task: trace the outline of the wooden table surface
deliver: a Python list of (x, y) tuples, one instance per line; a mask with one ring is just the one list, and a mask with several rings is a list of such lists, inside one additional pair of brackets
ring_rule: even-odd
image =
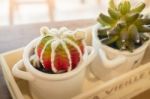
[[(65, 26), (71, 29), (80, 28), (82, 28), (90, 26), (96, 23), (96, 21), (91, 19), (89, 20), (79, 20), (71, 21), (61, 22), (45, 23), (30, 24), (26, 25), (21, 25), (10, 27), (1, 27), (0, 30), (0, 53), (1, 53), (11, 50), (19, 48), (25, 46), (27, 44), (33, 39), (39, 36), (40, 34), (39, 30), (41, 26), (48, 26), (49, 28), (54, 27), (58, 28), (64, 26)], [(2, 72), (0, 67), (0, 99), (11, 99), (11, 97), (4, 80), (3, 77)]]

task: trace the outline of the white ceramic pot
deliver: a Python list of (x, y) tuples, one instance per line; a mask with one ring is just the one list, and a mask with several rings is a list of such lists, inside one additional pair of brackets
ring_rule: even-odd
[[(61, 74), (50, 74), (44, 73), (34, 68), (31, 64), (29, 60), (31, 55), (33, 54), (33, 50), (38, 40), (39, 39), (35, 39), (25, 47), (23, 55), (23, 59), (19, 61), (19, 62), (15, 64), (12, 70), (12, 73), (17, 77), (26, 80), (28, 80), (29, 84), (30, 91), (34, 99), (69, 99), (74, 96), (80, 93), (82, 88), (84, 78), (86, 67), (94, 58), (96, 54), (95, 53), (94, 48), (87, 46), (85, 52), (84, 57), (83, 55), (83, 60), (79, 66), (75, 69), (69, 72)], [(24, 66), (26, 69), (26, 71), (21, 70)]]
[(93, 27), (92, 34), (92, 45), (96, 50), (97, 55), (92, 64), (90, 68), (94, 75), (98, 78), (104, 80), (108, 80), (120, 75), (127, 72), (128, 71), (137, 67), (140, 63), (144, 55), (146, 48), (148, 47), (149, 41), (146, 42), (140, 47), (135, 50), (134, 51), (133, 53), (126, 51), (120, 51), (116, 49), (110, 47), (101, 43), (97, 35), (98, 29), (100, 29), (101, 26), (98, 24), (97, 24)]

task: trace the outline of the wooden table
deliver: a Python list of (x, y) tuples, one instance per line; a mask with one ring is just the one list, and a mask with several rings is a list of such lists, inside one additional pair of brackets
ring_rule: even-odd
[[(33, 39), (39, 36), (40, 34), (39, 30), (41, 26), (47, 26), (51, 28), (52, 27), (56, 27), (56, 28), (60, 27), (65, 26), (71, 29), (80, 28), (86, 27), (92, 25), (96, 23), (95, 21), (90, 19), (91, 20), (79, 20), (63, 22), (44, 23), (33, 24), (23, 25), (16, 26), (10, 27), (1, 27), (0, 30), (0, 53), (6, 52), (7, 51), (19, 48), (25, 46), (27, 44)], [(11, 99), (11, 97), (8, 90), (4, 80), (3, 77), (2, 72), (0, 67), (0, 99)]]

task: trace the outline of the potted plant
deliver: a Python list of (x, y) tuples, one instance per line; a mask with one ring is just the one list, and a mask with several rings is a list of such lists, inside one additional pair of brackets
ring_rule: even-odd
[(122, 0), (117, 6), (113, 0), (110, 0), (108, 10), (108, 15), (101, 13), (100, 14), (97, 20), (99, 22), (93, 28), (93, 34), (92, 32), (93, 39), (92, 44), (95, 49), (96, 49), (97, 55), (96, 59), (92, 62), (92, 64), (90, 68), (93, 73), (97, 78), (105, 80), (111, 79), (139, 66), (140, 63), (144, 55), (146, 49), (149, 43), (149, 38), (150, 26), (149, 28), (150, 23), (150, 19), (145, 17), (141, 13), (145, 6), (145, 4), (144, 3), (140, 3), (140, 4), (134, 7), (132, 7), (129, 1), (130, 0)]
[[(41, 30), (41, 32), (42, 36), (32, 41), (25, 47), (23, 55), (23, 59), (14, 65), (12, 72), (16, 77), (26, 80), (28, 80), (29, 84), (29, 88), (32, 96), (35, 99), (69, 99), (74, 96), (81, 92), (82, 87), (83, 83), (86, 66), (94, 59), (95, 53), (94, 49), (91, 47), (85, 45), (85, 40), (84, 42), (85, 34), (83, 31), (71, 31), (66, 28), (61, 28), (60, 30), (54, 29), (49, 30), (48, 28), (44, 27)], [(26, 71), (21, 70), (24, 66), (26, 69)]]

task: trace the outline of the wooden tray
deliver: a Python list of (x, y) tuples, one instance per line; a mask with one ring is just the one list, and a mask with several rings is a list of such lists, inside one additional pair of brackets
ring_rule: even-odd
[[(91, 76), (93, 77), (90, 80), (85, 77), (85, 80), (83, 89), (82, 93), (72, 98), (75, 99), (128, 99), (138, 95), (139, 94), (149, 89), (150, 87), (150, 47), (149, 47), (142, 62), (142, 64), (141, 66), (114, 79), (106, 82), (99, 80), (95, 79), (92, 74)], [(0, 61), (1, 64), (4, 77), (5, 80), (9, 90), (11, 94), (13, 99), (32, 99), (32, 98), (28, 89), (28, 85), (27, 81), (20, 79), (16, 78), (12, 75), (11, 70), (13, 66), (16, 62), (22, 58), (23, 47), (20, 49), (19, 49), (1, 54)], [(139, 98), (142, 99), (147, 99), (145, 98)], [(88, 73), (89, 75), (89, 70)], [(136, 99), (138, 98), (133, 98)]]

